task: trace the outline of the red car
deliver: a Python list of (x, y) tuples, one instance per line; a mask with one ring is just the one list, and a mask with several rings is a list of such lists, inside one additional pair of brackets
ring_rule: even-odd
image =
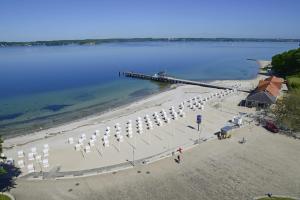
[(278, 127), (272, 122), (271, 121), (267, 121), (266, 125), (265, 126), (266, 129), (274, 133), (278, 133), (279, 131)]

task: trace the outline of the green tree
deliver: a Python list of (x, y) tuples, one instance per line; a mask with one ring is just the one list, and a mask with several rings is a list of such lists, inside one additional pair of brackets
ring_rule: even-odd
[[(6, 173), (6, 170), (2, 167), (1, 162), (2, 157), (0, 157), (0, 177), (1, 175)], [(0, 154), (2, 154), (3, 150), (2, 146), (3, 142), (1, 135), (0, 138)]]
[(1, 135), (0, 138), (0, 154), (1, 154), (3, 150), (2, 147), (3, 141)]
[(279, 122), (287, 127), (293, 131), (298, 132), (300, 131), (300, 103), (299, 105), (300, 99), (300, 91), (298, 90), (293, 90), (284, 96), (283, 99), (277, 101), (275, 108), (273, 111), (278, 122)]
[(299, 48), (297, 49), (296, 49), (281, 53), (282, 54), (278, 54), (272, 57), (272, 70), (277, 74), (285, 77), (286, 76), (294, 75), (300, 73), (300, 48)]

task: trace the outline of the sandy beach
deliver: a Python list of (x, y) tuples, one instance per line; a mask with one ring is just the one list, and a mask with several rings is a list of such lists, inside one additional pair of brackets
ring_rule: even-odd
[[(85, 175), (101, 173), (89, 170), (123, 164), (119, 168), (126, 168), (132, 165), (134, 160), (144, 160), (144, 162), (151, 162), (169, 156), (179, 148), (187, 149), (193, 147), (199, 141), (204, 141), (216, 138), (215, 133), (219, 131), (221, 127), (228, 125), (229, 121), (235, 116), (250, 114), (255, 112), (254, 107), (253, 109), (237, 106), (247, 95), (247, 93), (241, 92), (231, 93), (221, 98), (215, 96), (205, 103), (203, 111), (196, 107), (192, 109), (188, 107), (188, 101), (197, 96), (204, 98), (216, 93), (220, 93), (223, 90), (187, 85), (177, 85), (176, 88), (147, 98), (142, 100), (98, 116), (95, 116), (57, 127), (18, 137), (5, 140), (4, 146), (7, 157), (12, 158), (17, 162), (22, 159), (25, 165), (22, 168), (22, 176), (26, 175), (33, 170), (28, 170), (28, 165), (32, 164), (36, 172), (65, 172), (65, 177), (72, 177), (76, 174)], [(229, 86), (239, 85), (240, 89), (247, 90), (253, 89), (258, 81), (261, 77), (259, 75), (256, 79), (240, 81), (216, 81), (212, 83), (216, 85)], [(145, 115), (149, 115), (154, 125), (152, 130), (148, 130), (145, 121), (142, 122), (144, 131), (140, 134), (135, 126), (136, 120), (139, 116), (144, 120)], [(170, 123), (163, 122), (161, 127), (157, 125), (152, 115), (156, 112), (160, 112), (163, 108), (167, 112), (167, 115), (170, 119)], [(180, 102), (185, 102), (184, 110), (185, 116), (183, 117), (178, 116), (176, 120), (171, 119), (170, 109), (173, 105), (177, 113)], [(106, 127), (111, 127), (111, 135), (109, 138), (109, 147), (104, 147), (102, 140)], [(96, 130), (99, 130), (99, 136), (96, 137), (95, 144), (90, 148), (91, 152), (87, 153), (85, 147), (89, 145), (89, 139), (94, 135)], [(126, 124), (128, 120), (132, 120), (133, 128), (133, 138), (126, 137)], [(115, 136), (116, 133), (115, 126), (118, 122), (120, 125), (121, 133), (124, 138), (124, 142), (119, 142)], [(75, 151), (75, 145), (81, 137), (84, 133), (87, 139), (83, 142), (80, 151)], [(30, 160), (28, 156), (32, 150), (32, 148), (36, 148), (36, 156), (41, 156), (40, 161), (35, 158)], [(197, 129), (196, 116), (201, 114), (203, 119), (199, 133)], [(45, 143), (49, 146), (49, 155), (44, 158), (42, 153)], [(44, 167), (40, 162), (46, 158), (49, 163), (49, 167)], [(68, 144), (68, 138), (74, 138), (74, 144)], [(247, 123), (253, 119), (245, 117), (243, 122)], [(17, 154), (20, 151), (24, 152), (24, 157)], [(48, 178), (54, 178), (58, 175), (52, 174)], [(79, 172), (83, 170), (87, 170), (82, 173)]]
[[(221, 90), (203, 87), (187, 85), (174, 85), (173, 89), (141, 100), (98, 116), (89, 117), (75, 122), (34, 133), (5, 140), (4, 146), (6, 155), (16, 161), (24, 159), (25, 165), (22, 169), (22, 175), (17, 181), (17, 187), (10, 192), (18, 198), (30, 199), (75, 199), (79, 197), (93, 199), (140, 199), (146, 196), (150, 199), (251, 199), (255, 196), (261, 196), (268, 192), (284, 195), (299, 196), (300, 177), (298, 177), (299, 147), (297, 140), (281, 135), (273, 135), (261, 127), (257, 126), (253, 118), (256, 112), (255, 108), (242, 107), (237, 105), (249, 94), (245, 92), (232, 92), (221, 97), (213, 97), (206, 101), (203, 109), (189, 107), (189, 101), (196, 97), (202, 99), (221, 92)], [(164, 109), (169, 117), (172, 117), (169, 110), (173, 105), (177, 113), (181, 102), (184, 102), (184, 116), (158, 126), (152, 114)], [(222, 127), (233, 124), (229, 122), (235, 116), (243, 116), (243, 125), (232, 132), (232, 138), (225, 140), (218, 140), (215, 134)], [(214, 81), (212, 84), (226, 86), (238, 86), (242, 90), (252, 90), (264, 75), (258, 75), (254, 80), (238, 80)], [(75, 145), (84, 133), (87, 138), (93, 137), (95, 130), (100, 130), (95, 143), (88, 154), (84, 149), (75, 152)], [(42, 159), (48, 159), (49, 166), (45, 167), (36, 159), (29, 161), (27, 155), (31, 152), (33, 147), (37, 149), (37, 155), (43, 156), (42, 150), (45, 144), (49, 145), (49, 155)], [(144, 129), (143, 133), (138, 133), (135, 123), (139, 116), (143, 119), (148, 114), (154, 124), (152, 130), (147, 128), (146, 122), (142, 122)], [(110, 147), (104, 147), (102, 139), (107, 126), (111, 127), (111, 135), (109, 139)], [(133, 126), (133, 138), (126, 137), (126, 128), (128, 120), (132, 120)], [(119, 142), (115, 136), (117, 132), (114, 127), (116, 123), (120, 124), (121, 133), (124, 137), (124, 142)], [(179, 148), (183, 149), (182, 160), (180, 164), (174, 162)], [(196, 118), (198, 114), (202, 114), (202, 121), (199, 132), (197, 129)], [(29, 173), (27, 165), (32, 163), (37, 173)], [(35, 193), (25, 193), (30, 189), (39, 186)], [(20, 158), (17, 153), (22, 150), (25, 154), (24, 158)], [(74, 144), (67, 144), (70, 137), (74, 138)], [(246, 144), (238, 143), (242, 138), (246, 138)], [(83, 142), (83, 148), (88, 145), (88, 139)], [(257, 62), (262, 66), (269, 62)]]
[[(263, 196), (269, 192), (279, 195), (284, 195), (298, 197), (300, 196), (299, 156), (300, 146), (298, 140), (278, 134), (273, 134), (258, 126), (251, 124), (252, 125), (236, 130), (232, 135), (231, 139), (223, 140), (211, 140), (203, 143), (190, 150), (182, 152), (182, 162), (178, 165), (174, 160), (175, 157), (171, 157), (146, 165), (141, 165), (128, 170), (95, 176), (58, 180), (31, 181), (20, 179), (17, 182), (16, 188), (11, 191), (14, 196), (18, 199), (27, 200), (34, 199), (47, 200), (62, 199), (66, 200), (81, 199), (196, 199), (218, 200), (221, 199), (251, 200), (256, 196)], [(238, 143), (244, 137), (248, 140), (245, 144)], [(34, 187), (34, 192), (27, 192), (32, 190)]]

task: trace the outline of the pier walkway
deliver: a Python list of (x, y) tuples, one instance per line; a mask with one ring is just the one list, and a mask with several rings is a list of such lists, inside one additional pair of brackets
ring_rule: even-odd
[[(235, 89), (232, 87), (227, 87), (215, 85), (212, 84), (195, 81), (188, 80), (175, 78), (174, 77), (164, 76), (154, 75), (154, 76), (142, 74), (143, 73), (127, 72), (123, 72), (123, 75), (127, 77), (129, 77), (141, 79), (156, 81), (160, 82), (164, 82), (174, 84), (180, 83), (183, 84), (196, 85), (204, 87), (214, 88), (219, 89)], [(239, 90), (238, 88), (238, 91), (245, 92), (249, 93), (251, 91), (243, 90)]]

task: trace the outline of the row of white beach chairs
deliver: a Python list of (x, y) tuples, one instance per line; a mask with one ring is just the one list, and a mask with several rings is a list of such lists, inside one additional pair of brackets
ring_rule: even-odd
[[(83, 150), (87, 153), (91, 153), (91, 147), (95, 146), (95, 144), (99, 135), (99, 130), (96, 130), (94, 134), (91, 137), (88, 143), (88, 145), (84, 145), (84, 141), (88, 140), (85, 134), (81, 134), (81, 135), (78, 139), (78, 143), (75, 144), (75, 150), (78, 151)], [(121, 133), (121, 127), (119, 123), (116, 123), (115, 128), (115, 135), (117, 139), (117, 141), (122, 142), (124, 141), (124, 137)], [(109, 147), (110, 127), (107, 127), (104, 134), (103, 135), (102, 141), (104, 147)], [(142, 134), (144, 129), (143, 128), (143, 122), (141, 117), (138, 117), (136, 121), (136, 127), (137, 133)], [(128, 119), (127, 126), (127, 136), (130, 138), (134, 137), (133, 136), (132, 125), (132, 121)], [(153, 129), (153, 124), (148, 114), (144, 117), (147, 128), (148, 129)], [(156, 122), (158, 126), (162, 126), (163, 124), (157, 112), (154, 112), (153, 117)], [(164, 109), (161, 112), (162, 118), (164, 119), (165, 123), (169, 123), (170, 119), (167, 115)], [(170, 108), (173, 119), (177, 119), (177, 114), (174, 107), (173, 106)], [(67, 139), (69, 144), (74, 144), (74, 139), (75, 138), (71, 137)], [(182, 106), (179, 112), (180, 116), (184, 117), (183, 108)]]
[[(203, 111), (205, 103), (214, 98), (214, 97), (221, 98), (236, 91), (237, 89), (229, 90), (221, 91), (216, 93), (212, 93), (206, 97), (197, 96), (187, 100), (179, 104), (178, 108), (178, 112), (176, 111), (174, 106), (171, 106), (169, 110), (170, 110), (169, 115), (170, 113), (171, 119), (166, 112), (163, 108), (160, 112), (154, 112), (152, 116), (157, 126), (163, 126), (163, 122), (170, 123), (172, 117), (173, 121), (174, 120), (178, 119), (178, 115), (181, 117), (185, 117), (184, 107), (185, 109), (185, 103), (188, 103), (188, 108), (193, 109), (198, 108)], [(89, 140), (87, 145), (84, 145), (84, 143), (87, 139), (86, 135), (82, 134), (79, 138), (77, 144), (75, 144), (75, 150), (79, 151), (83, 150), (87, 153), (91, 152), (91, 147), (95, 146), (97, 139), (100, 135), (99, 130), (96, 130)], [(122, 130), (120, 124), (116, 122), (115, 129), (115, 136), (118, 142), (124, 142), (124, 137), (122, 134)], [(101, 141), (104, 147), (109, 147), (109, 140), (111, 131), (110, 127), (107, 127)], [(137, 117), (136, 124), (136, 130), (138, 134), (142, 134), (144, 131), (143, 125), (143, 121), (141, 117)], [(132, 138), (133, 136), (132, 120), (128, 120), (126, 128), (127, 136), (128, 138)], [(153, 129), (153, 124), (148, 114), (146, 114), (144, 118), (145, 120), (144, 122), (149, 130)], [(68, 140), (68, 144), (73, 144), (74, 140), (71, 136)]]
[[(32, 147), (30, 152), (28, 154), (28, 160), (34, 160), (34, 157), (38, 155), (37, 149), (36, 147)], [(42, 151), (44, 157), (48, 157), (49, 155), (49, 146), (48, 144), (44, 144), (44, 147)], [(24, 158), (26, 154), (25, 153), (23, 150), (19, 150), (17, 153), (18, 158)]]
[[(37, 164), (42, 164), (42, 167), (45, 169), (49, 167), (50, 166), (49, 164), (49, 160), (47, 159), (42, 159), (40, 158), (36, 160), (39, 163)], [(30, 173), (35, 172), (35, 168), (33, 163), (31, 163), (27, 165), (27, 172)], [(18, 160), (18, 165), (21, 169), (25, 167), (25, 163), (24, 160)]]
[[(49, 146), (48, 144), (44, 144), (42, 151), (41, 150), (42, 154), (39, 154), (37, 148), (35, 147), (33, 147), (29, 150), (31, 151), (27, 153), (27, 161), (26, 158), (26, 154), (23, 150), (19, 150), (17, 153), (17, 156), (20, 160), (17, 161), (18, 166), (22, 169), (23, 168), (25, 168), (25, 165), (28, 160), (28, 163), (31, 162), (35, 161), (36, 163), (41, 164), (43, 168), (47, 168), (49, 167), (49, 163), (48, 159), (49, 155)], [(35, 172), (35, 168), (33, 163), (31, 163), (27, 165), (27, 172), (30, 173)]]
[[(228, 90), (218, 92), (216, 93), (211, 93), (209, 96), (201, 98), (201, 96), (196, 96), (186, 101), (188, 103), (188, 107), (193, 110), (195, 110), (197, 108), (201, 110), (205, 109), (204, 108), (205, 103), (213, 99), (214, 98), (222, 98), (230, 94), (232, 94), (238, 90), (235, 89), (231, 90), (227, 89)], [(183, 102), (182, 104), (184, 104)]]

